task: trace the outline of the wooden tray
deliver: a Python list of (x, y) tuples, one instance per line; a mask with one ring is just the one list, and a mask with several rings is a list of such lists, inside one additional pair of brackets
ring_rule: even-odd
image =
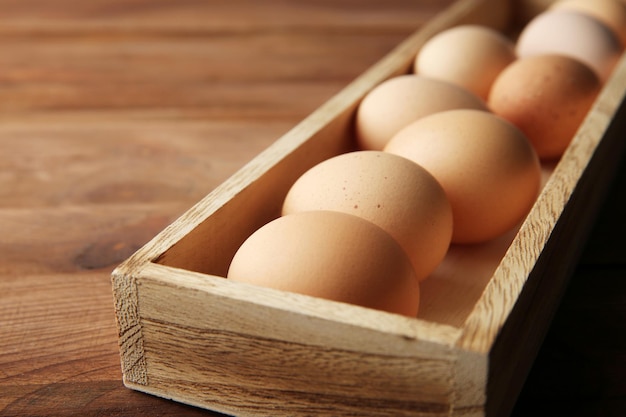
[(350, 149), (352, 141), (352, 117), (361, 98), (384, 79), (410, 71), (413, 58), (423, 43), (437, 32), (462, 23), (477, 23), (512, 32), (521, 23), (510, 16), (527, 18), (542, 9), (536, 1), (460, 0), (399, 46), (188, 211), (115, 270), (112, 276), (124, 382), (129, 388), (229, 414), (241, 416), (508, 416), (549, 324), (626, 142), (622, 137), (626, 110), (620, 106), (626, 89), (626, 59), (622, 59), (562, 159), (554, 166), (544, 166), (545, 180), (541, 195), (520, 229), (485, 245), (452, 248), (439, 269), (422, 286), (422, 305), (417, 319), (265, 288), (255, 289), (223, 278), (238, 246), (256, 229), (279, 215), (283, 198), (293, 181), (314, 164)]

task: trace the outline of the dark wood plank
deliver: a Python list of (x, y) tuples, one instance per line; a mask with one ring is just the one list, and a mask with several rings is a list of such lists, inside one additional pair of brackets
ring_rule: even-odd
[(117, 344), (117, 335), (112, 313), (112, 300), (108, 270), (90, 273), (53, 274), (3, 276), (0, 285), (2, 299), (0, 313), (0, 416), (69, 416), (78, 415), (91, 416), (114, 415), (121, 416), (144, 415), (162, 416), (189, 415), (211, 415), (210, 413), (128, 390), (122, 385)]
[(53, 119), (16, 118), (0, 123), (0, 155), (6, 155), (0, 162), (0, 168), (5, 174), (0, 176), (0, 208), (58, 207), (72, 205), (156, 203), (176, 202), (184, 206), (190, 206), (220, 183), (291, 127), (291, 123), (284, 121), (267, 122), (251, 120), (166, 120), (123, 119), (121, 114), (113, 115), (106, 112), (95, 115), (60, 115)]
[(326, 32), (359, 32), (363, 33), (382, 32), (410, 32), (448, 4), (452, 0), (421, 0), (417, 1), (397, 0), (382, 1), (378, 0), (361, 1), (345, 0), (334, 1), (298, 0), (275, 0), (267, 2), (260, 2), (253, 0), (213, 0), (209, 2), (198, 0), (180, 0), (173, 2), (160, 0), (119, 0), (79, 2), (72, 0), (1, 0), (4, 21), (0, 33), (24, 35), (91, 33), (115, 34), (154, 34), (170, 36), (175, 35), (245, 32)]
[(153, 416), (208, 415), (212, 413), (126, 389), (122, 384), (109, 274), (116, 265), (259, 152), (367, 68), (450, 1), (421, 0), (363, 1), (281, 1), (223, 0), (211, 1), (97, 0), (85, 2), (70, 0), (0, 0), (0, 182), (0, 416)]

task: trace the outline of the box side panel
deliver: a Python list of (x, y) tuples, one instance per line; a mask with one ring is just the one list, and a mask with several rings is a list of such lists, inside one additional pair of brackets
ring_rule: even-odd
[(599, 209), (626, 149), (626, 142), (623, 137), (626, 130), (626, 103), (622, 103), (619, 109), (613, 115), (613, 119), (586, 170), (582, 176), (540, 256), (516, 305), (493, 346), (490, 359), (492, 366), (488, 390), (490, 398), (487, 416), (502, 416), (510, 412), (528, 374), (569, 280), (573, 272)]
[(415, 338), (354, 326), (293, 311), (274, 309), (262, 304), (256, 304), (143, 276), (137, 283), (148, 383), (141, 390), (218, 411), (241, 416), (302, 416), (306, 415), (327, 416), (448, 416), (453, 402), (455, 355), (452, 347), (425, 342)]
[(476, 352), (490, 352), (487, 416), (507, 415), (513, 405), (565, 289), (583, 244), (616, 170), (626, 146), (623, 135), (626, 124), (626, 107), (622, 101), (626, 87), (626, 58), (623, 59), (557, 167), (551, 179), (499, 268), (466, 324), (459, 345)]

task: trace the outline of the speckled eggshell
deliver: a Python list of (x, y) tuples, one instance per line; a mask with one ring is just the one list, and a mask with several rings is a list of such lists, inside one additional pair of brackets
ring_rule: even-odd
[(590, 68), (579, 61), (565, 56), (555, 55), (540, 55), (520, 59), (504, 70), (495, 82), (488, 100), (489, 105), (493, 112), (508, 120), (522, 130), (532, 143), (541, 159), (554, 159), (560, 157), (569, 144), (592, 105), (601, 87), (600, 80)]
[(227, 276), (229, 280), (337, 301), (390, 312), (413, 317), (417, 315), (419, 304), (419, 284), (407, 256), (395, 240), (381, 228), (359, 217), (339, 212), (325, 211), (311, 211), (282, 216), (268, 223), (256, 231), (241, 245), (231, 262)]
[(389, 79), (378, 85), (367, 94), (361, 102), (357, 110), (355, 121), (355, 133), (358, 147), (362, 150), (382, 150), (391, 137), (401, 129), (412, 122), (427, 115), (446, 110), (464, 108), (486, 110), (486, 103), (481, 98), (463, 88), (447, 82), (413, 74), (406, 74)]
[(435, 114), (418, 120), (400, 131), (386, 146), (385, 151), (403, 156), (419, 164), (432, 173), (446, 191), (452, 207), (454, 226), (452, 242), (462, 244), (485, 242), (501, 235), (510, 230), (524, 218), (534, 203), (540, 186), (541, 174), (539, 160), (530, 143), (521, 131), (509, 122), (493, 114), (474, 110), (453, 110)]
[(450, 244), (452, 233), (452, 211), (444, 190), (434, 177), (422, 167), (407, 159), (380, 151), (357, 151), (336, 156), (320, 163), (303, 174), (293, 185), (286, 196), (283, 206), (283, 214), (312, 210), (333, 210), (355, 215), (371, 221), (385, 230), (399, 242), (409, 257), (419, 279), (423, 280), (437, 267), (444, 257)]

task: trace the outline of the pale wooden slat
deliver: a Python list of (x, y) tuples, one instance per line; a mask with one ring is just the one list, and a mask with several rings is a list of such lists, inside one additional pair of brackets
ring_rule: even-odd
[[(303, 406), (297, 402), (290, 406), (289, 396), (315, 399), (320, 409), (308, 402), (307, 409), (317, 411), (321, 414), (348, 415), (361, 409), (363, 413), (377, 413), (376, 408), (388, 415), (410, 415), (421, 409), (433, 415), (444, 415), (450, 395), (451, 367), (456, 361), (452, 352), (444, 347), (454, 341), (456, 329), (440, 328), (393, 315), (384, 315), (352, 306), (296, 295), (286, 295), (258, 288), (253, 294), (237, 285), (221, 287), (215, 284), (223, 278), (210, 279), (201, 275), (180, 274), (172, 281), (173, 271), (153, 264), (136, 281), (144, 342), (145, 365), (150, 372), (142, 390), (181, 396), (194, 403), (193, 398), (186, 395), (190, 385), (214, 401), (213, 409), (247, 414), (244, 410), (249, 402), (257, 403), (252, 415), (260, 415), (274, 410), (273, 415), (291, 415)], [(171, 329), (184, 329), (185, 339)], [(323, 379), (326, 383), (312, 385), (311, 380)], [(329, 304), (325, 313), (317, 304)], [(273, 330), (268, 332), (268, 319)], [(181, 354), (189, 359), (181, 362)], [(219, 292), (231, 294), (225, 298)]]

